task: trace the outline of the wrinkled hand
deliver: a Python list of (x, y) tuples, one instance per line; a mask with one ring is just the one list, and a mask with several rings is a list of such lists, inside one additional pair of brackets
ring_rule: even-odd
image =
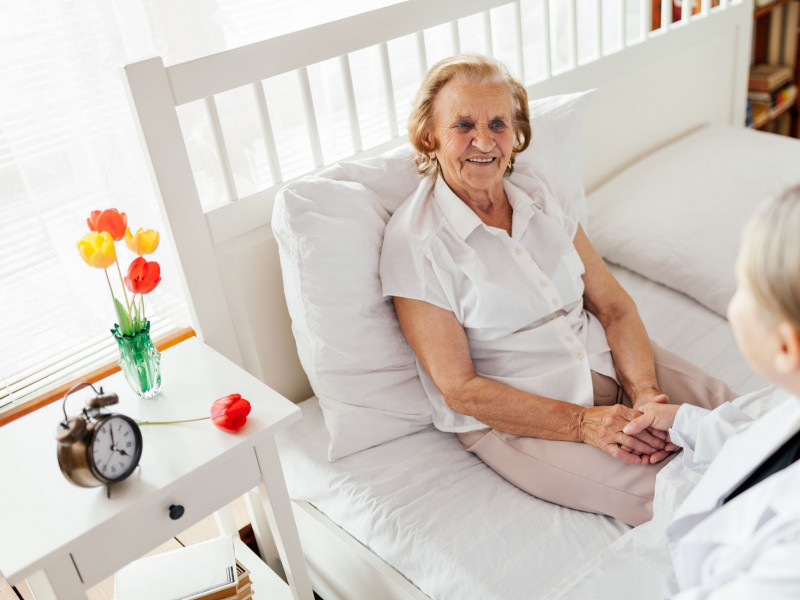
[(626, 434), (623, 430), (628, 423), (643, 415), (638, 411), (617, 403), (618, 405), (590, 407), (585, 409), (580, 427), (582, 441), (601, 449), (617, 459), (630, 464), (651, 464), (663, 459), (669, 454), (665, 449), (667, 442), (663, 439), (651, 433), (646, 426), (634, 434)]

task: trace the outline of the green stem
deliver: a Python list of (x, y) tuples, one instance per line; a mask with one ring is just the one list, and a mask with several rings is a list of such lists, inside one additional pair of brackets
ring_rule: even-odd
[(176, 420), (164, 421), (137, 421), (137, 425), (162, 425), (178, 423), (191, 422), (204, 420), (211, 419), (211, 415), (206, 417), (202, 417), (191, 419)]
[(129, 314), (132, 317), (131, 305), (128, 299), (125, 283), (122, 275), (120, 266), (117, 258), (115, 256), (115, 261), (120, 279), (125, 299)]
[(146, 320), (145, 309), (144, 298), (144, 294), (140, 294), (141, 308), (141, 315), (142, 323), (146, 323), (147, 319)]
[(112, 298), (112, 300), (116, 300), (113, 290), (112, 286), (110, 282), (110, 279), (107, 272), (107, 269), (104, 269), (104, 271)]

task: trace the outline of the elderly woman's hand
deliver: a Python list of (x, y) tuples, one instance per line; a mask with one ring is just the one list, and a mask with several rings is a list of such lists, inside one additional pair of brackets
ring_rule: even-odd
[(667, 449), (668, 442), (654, 435), (645, 427), (630, 435), (622, 431), (627, 424), (643, 414), (638, 411), (619, 404), (611, 406), (597, 406), (584, 409), (580, 430), (581, 441), (599, 448), (617, 459), (630, 464), (652, 464), (664, 459), (670, 453)]

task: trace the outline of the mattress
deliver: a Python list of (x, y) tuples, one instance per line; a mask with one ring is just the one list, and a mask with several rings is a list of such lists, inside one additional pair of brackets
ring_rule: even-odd
[[(454, 435), (429, 429), (398, 439), (330, 463), (326, 458), (328, 439), (318, 402), (313, 398), (301, 403), (304, 418), (280, 435), (278, 442), (290, 497), (309, 502), (434, 599), (577, 597), (571, 590), (584, 566), (603, 559), (612, 543), (623, 541), (630, 528), (618, 520), (560, 507), (533, 497), (510, 485), (464, 449)], [(739, 353), (726, 321), (686, 296), (612, 264), (612, 271), (637, 303), (650, 336), (662, 346), (689, 359), (742, 393), (762, 388), (767, 383), (751, 371)], [(669, 572), (669, 565), (658, 564), (647, 578), (646, 569), (637, 579), (637, 586), (658, 592), (663, 576)]]

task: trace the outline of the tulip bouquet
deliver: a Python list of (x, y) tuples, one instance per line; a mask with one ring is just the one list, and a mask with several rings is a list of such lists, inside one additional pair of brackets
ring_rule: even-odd
[[(77, 244), (80, 255), (89, 266), (104, 270), (118, 320), (118, 329), (121, 334), (130, 336), (146, 328), (147, 324), (144, 302), (144, 295), (152, 291), (161, 280), (160, 273), (160, 266), (157, 262), (146, 260), (143, 256), (155, 252), (159, 242), (159, 235), (158, 231), (138, 229), (134, 234), (127, 226), (127, 216), (116, 209), (93, 210), (87, 220), (90, 232), (83, 236)], [(114, 244), (124, 238), (126, 246), (137, 256), (130, 264), (127, 270), (127, 275), (123, 276)], [(124, 304), (116, 296), (108, 274), (108, 268), (115, 263), (123, 291)], [(127, 289), (133, 294), (129, 299)]]

